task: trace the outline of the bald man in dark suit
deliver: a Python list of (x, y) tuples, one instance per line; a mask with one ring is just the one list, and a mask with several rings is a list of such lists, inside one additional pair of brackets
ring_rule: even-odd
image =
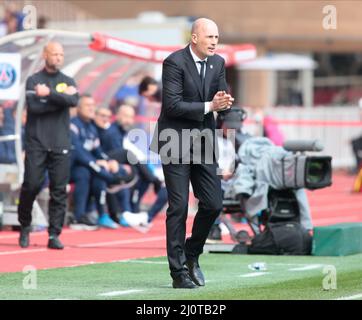
[[(231, 106), (234, 99), (227, 92), (227, 86), (225, 78), (225, 63), (223, 58), (215, 53), (219, 37), (217, 25), (209, 19), (201, 18), (194, 22), (190, 44), (184, 48), (171, 54), (164, 60), (162, 77), (163, 87), (162, 107), (150, 149), (160, 154), (168, 195), (168, 204), (166, 225), (167, 231), (167, 251), (170, 270), (174, 288), (195, 288), (206, 285), (199, 263), (199, 257), (202, 253), (205, 242), (212, 224), (222, 209), (222, 198), (220, 178), (217, 174), (217, 152), (215, 152), (215, 121), (213, 112), (226, 112)], [(186, 234), (186, 222), (188, 210), (189, 185), (190, 181), (195, 195), (199, 203), (192, 230), (192, 235), (185, 242)], [(197, 130), (193, 140), (186, 134), (192, 130)]]

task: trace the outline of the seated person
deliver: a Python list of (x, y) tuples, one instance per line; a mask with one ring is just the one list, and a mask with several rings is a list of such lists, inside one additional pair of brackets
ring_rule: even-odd
[[(218, 121), (218, 128), (222, 128), (223, 136), (219, 141), (218, 140), (221, 152), (219, 152), (219, 167), (223, 169), (222, 176), (223, 177), (222, 184), (223, 193), (226, 198), (234, 198), (240, 200), (241, 211), (245, 213), (251, 223), (257, 225), (259, 220), (257, 215), (266, 209), (268, 190), (269, 187), (279, 189), (275, 181), (258, 179), (257, 165), (262, 161), (270, 161), (278, 156), (288, 154), (288, 152), (281, 147), (275, 146), (269, 139), (260, 137), (254, 138), (242, 132), (242, 121), (245, 119), (237, 109), (233, 109), (220, 121)], [(308, 201), (306, 194), (305, 189), (301, 188), (294, 191), (300, 210), (300, 222), (305, 229), (312, 230), (313, 226), (312, 224)], [(221, 231), (218, 225), (220, 221), (216, 220), (215, 224), (211, 230), (209, 236), (209, 243), (213, 240), (221, 240)], [(235, 139), (228, 140), (227, 134), (230, 129), (235, 130)]]
[[(13, 116), (13, 108), (8, 108), (4, 109), (0, 104), (0, 137), (2, 137), (15, 134), (15, 124)], [(5, 164), (12, 164), (16, 163), (15, 142), (13, 139), (8, 141), (0, 141), (0, 163)]]
[[(153, 190), (156, 195), (156, 199), (147, 212), (147, 223), (133, 226), (139, 231), (144, 232), (148, 231), (151, 227), (154, 219), (167, 203), (168, 200), (167, 195), (167, 190), (164, 183), (159, 184), (154, 184)], [(148, 190), (151, 184), (151, 181), (142, 179), (140, 179), (137, 183), (135, 187), (132, 191), (131, 198), (132, 211), (137, 213), (140, 209), (140, 204), (142, 199)], [(155, 169), (153, 165), (149, 164), (149, 168), (156, 177), (156, 174), (154, 173)]]
[(109, 158), (102, 150), (97, 130), (92, 122), (95, 115), (95, 100), (89, 95), (83, 95), (79, 100), (77, 111), (77, 116), (71, 120), (71, 134), (72, 146), (71, 169), (71, 182), (75, 183), (74, 198), (74, 211), (76, 222), (87, 224), (91, 224), (86, 215), (86, 210), (90, 195), (95, 196), (95, 203), (99, 216), (98, 225), (109, 228), (117, 229), (117, 224), (113, 221), (105, 211), (105, 203), (107, 188), (108, 184), (108, 191), (112, 191), (112, 186), (116, 186), (123, 185), (132, 179), (130, 168), (126, 166), (119, 166), (118, 162)]
[[(131, 190), (131, 186), (123, 189), (116, 193), (107, 193), (107, 203), (109, 211), (111, 217), (115, 222), (119, 223), (121, 218), (119, 214), (119, 209), (121, 209), (121, 213), (127, 212), (131, 212), (132, 208), (131, 207), (130, 200)], [(96, 113), (94, 121), (94, 124), (97, 129), (100, 138), (101, 146), (105, 152), (109, 149), (109, 145), (111, 145), (115, 142), (110, 141), (111, 137), (107, 133), (111, 125), (110, 120), (112, 116), (111, 110), (106, 107), (101, 106), (96, 109)], [(122, 147), (116, 152), (111, 152), (113, 157), (117, 159), (120, 164), (127, 164), (127, 152)], [(132, 170), (135, 174), (133, 167)], [(138, 178), (136, 175), (136, 181)]]
[[(135, 120), (135, 111), (133, 107), (126, 105), (121, 105), (118, 110), (116, 117), (116, 121), (106, 130), (101, 135), (101, 142), (102, 146), (107, 153), (114, 158), (118, 158), (121, 163), (127, 163), (128, 159), (133, 158), (132, 162), (135, 163), (139, 179), (135, 187), (132, 191), (133, 195), (138, 192), (138, 198), (132, 206), (131, 200), (132, 196), (125, 190), (121, 191), (128, 194), (123, 195), (123, 213), (120, 222), (123, 226), (131, 226), (141, 230), (148, 230), (151, 226), (151, 222), (155, 216), (163, 207), (167, 203), (166, 189), (158, 177), (154, 173), (150, 165), (141, 163), (145, 157), (143, 153), (133, 144), (127, 139), (127, 132), (134, 126)], [(142, 212), (137, 214), (131, 214), (139, 211), (139, 202), (147, 190), (150, 184), (154, 184), (154, 189), (157, 196), (155, 203), (147, 213)]]
[[(295, 170), (298, 166), (291, 151), (288, 151), (282, 147), (274, 145), (269, 138), (262, 137), (251, 137), (243, 142), (238, 149), (237, 155), (239, 160), (230, 184), (225, 188), (224, 192), (225, 198), (238, 199), (249, 221), (256, 225), (259, 220), (258, 216), (269, 211), (270, 200), (269, 195), (271, 195), (270, 191), (283, 190), (285, 195), (289, 197), (289, 200), (297, 203), (298, 209), (294, 214), (298, 214), (301, 225), (310, 232), (313, 228), (308, 200), (305, 188), (303, 187), (296, 188), (292, 187), (286, 187), (287, 179), (284, 179), (285, 175), (285, 170), (289, 170), (288, 176), (289, 182), (293, 180), (293, 186), (297, 174)], [(273, 192), (273, 197), (278, 192)]]
[[(231, 109), (229, 113), (225, 115), (218, 116), (217, 121), (217, 129), (222, 130), (222, 135), (217, 135), (217, 141), (219, 149), (218, 165), (221, 171), (221, 178), (222, 192), (226, 187), (229, 184), (234, 172), (236, 164), (236, 151), (240, 143), (236, 143), (236, 140), (232, 142), (227, 136), (234, 130), (235, 134), (247, 138), (248, 136), (241, 132), (241, 122), (244, 115), (235, 112), (235, 109)], [(221, 222), (221, 218), (217, 218), (211, 228), (207, 239), (207, 243), (217, 243), (222, 241), (222, 234), (220, 226)]]

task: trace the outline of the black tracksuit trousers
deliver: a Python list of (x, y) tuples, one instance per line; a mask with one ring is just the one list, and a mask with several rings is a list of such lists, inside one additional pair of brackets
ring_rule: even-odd
[(31, 213), (36, 196), (39, 194), (44, 183), (46, 171), (48, 171), (50, 196), (48, 215), (49, 215), (49, 235), (60, 235), (64, 222), (66, 210), (66, 199), (67, 201), (66, 186), (69, 180), (70, 168), (70, 158), (69, 153), (58, 152), (43, 150), (32, 150), (26, 152), (25, 163), (24, 181), (21, 189), (18, 210), (18, 219), (22, 227), (27, 227), (31, 225), (32, 217)]

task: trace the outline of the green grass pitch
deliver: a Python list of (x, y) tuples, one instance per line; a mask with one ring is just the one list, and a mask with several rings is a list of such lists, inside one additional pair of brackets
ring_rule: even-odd
[[(233, 300), (254, 299), (260, 300), (279, 299), (333, 299), (345, 297), (355, 299), (362, 298), (362, 254), (344, 257), (312, 257), (290, 256), (263, 256), (220, 254), (205, 254), (199, 259), (206, 278), (206, 286), (195, 290), (179, 289), (172, 289), (166, 257), (132, 260), (109, 263), (88, 265), (76, 267), (41, 270), (36, 271), (36, 289), (24, 289), (24, 284), (28, 283), (30, 274), (18, 273), (6, 273), (0, 274), (0, 299), (127, 299), (134, 300), (145, 299), (166, 300), (171, 299), (180, 300), (185, 299), (218, 300), (229, 299)], [(266, 271), (256, 271), (250, 270), (248, 265), (255, 262), (265, 262), (267, 267)], [(338, 288), (328, 290), (323, 285), (332, 283), (328, 277), (332, 275), (330, 266), (336, 270), (335, 282)]]

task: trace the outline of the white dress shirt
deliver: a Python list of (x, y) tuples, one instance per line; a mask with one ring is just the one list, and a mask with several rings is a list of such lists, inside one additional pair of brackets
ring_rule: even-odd
[[(201, 64), (197, 62), (202, 61), (203, 61), (207, 63), (207, 58), (206, 58), (203, 60), (198, 57), (193, 51), (190, 44), (189, 48), (194, 61), (195, 61), (196, 66), (199, 74), (200, 74), (201, 68)], [(210, 106), (211, 102), (205, 102), (205, 105), (204, 114), (206, 114), (210, 112)], [(205, 71), (204, 78), (206, 74), (206, 64), (205, 66), (204, 73)]]

